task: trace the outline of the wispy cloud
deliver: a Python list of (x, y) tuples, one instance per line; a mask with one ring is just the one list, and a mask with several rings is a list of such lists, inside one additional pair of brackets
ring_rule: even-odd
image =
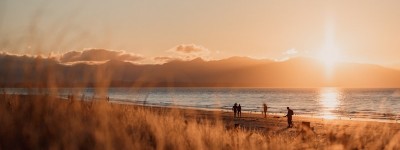
[(155, 61), (163, 63), (168, 62), (175, 60), (185, 60), (183, 61), (190, 60), (197, 58), (207, 59), (209, 58), (211, 53), (210, 50), (202, 46), (193, 44), (180, 44), (166, 51), (171, 54), (168, 55), (160, 56), (152, 58), (155, 60)]
[(203, 59), (207, 59), (211, 53), (208, 49), (202, 46), (193, 44), (180, 44), (166, 51), (166, 52), (170, 53), (169, 54), (162, 56), (153, 57), (153, 60), (159, 63), (164, 63), (176, 60), (180, 60), (184, 61), (191, 60), (195, 58), (199, 58), (199, 57)]
[(282, 53), (285, 55), (294, 55), (300, 53), (295, 49), (293, 48), (288, 50)]
[(300, 55), (300, 52), (294, 48), (290, 48), (292, 49), (289, 49), (285, 51), (282, 52), (281, 55), (275, 58), (274, 59), (274, 60), (279, 62), (288, 60), (294, 57), (296, 57)]
[(208, 55), (209, 51), (206, 47), (205, 49), (205, 47), (193, 44), (181, 44), (171, 49), (171, 51), (183, 54), (203, 54), (207, 53)]
[(172, 62), (170, 61), (179, 60), (183, 60), (180, 58), (169, 56), (157, 56), (159, 57), (154, 57), (153, 60), (159, 63)]

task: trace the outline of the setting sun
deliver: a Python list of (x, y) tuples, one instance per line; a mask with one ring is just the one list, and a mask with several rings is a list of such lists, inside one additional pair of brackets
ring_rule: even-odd
[(337, 53), (339, 52), (332, 50), (334, 49), (330, 49), (322, 51), (318, 54), (317, 59), (320, 60), (324, 65), (325, 69), (326, 69), (328, 74), (332, 73), (333, 69), (334, 71), (335, 64), (339, 62), (341, 58), (341, 56)]
[(342, 56), (339, 53), (337, 49), (333, 48), (333, 46), (328, 48), (327, 48), (319, 52), (317, 56), (316, 56), (319, 61), (324, 65), (325, 73), (326, 78), (331, 79), (335, 70), (336, 64), (342, 60)]

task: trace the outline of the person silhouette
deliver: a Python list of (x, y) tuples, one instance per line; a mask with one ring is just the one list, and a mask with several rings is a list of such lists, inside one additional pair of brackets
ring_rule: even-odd
[(267, 115), (267, 104), (264, 103), (263, 106), (263, 110), (264, 116), (266, 119)]
[(237, 115), (237, 111), (238, 107), (236, 102), (232, 108), (233, 112), (234, 110), (234, 117), (238, 116)]
[(289, 128), (293, 127), (292, 119), (292, 115), (294, 115), (293, 109), (292, 111), (288, 106), (287, 108), (288, 112), (286, 116), (284, 117), (287, 117), (288, 127)]
[(239, 104), (237, 108), (238, 112), (238, 117), (241, 117), (241, 105)]

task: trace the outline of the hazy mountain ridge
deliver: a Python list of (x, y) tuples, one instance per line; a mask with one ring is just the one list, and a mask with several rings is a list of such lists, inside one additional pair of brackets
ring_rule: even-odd
[(321, 62), (308, 58), (296, 58), (281, 62), (277, 62), (268, 60), (258, 60), (245, 57), (233, 57), (221, 60), (205, 61), (200, 58), (189, 61), (174, 61), (163, 64), (141, 65), (131, 63), (117, 60), (111, 60), (105, 63), (93, 64), (88, 64), (80, 63), (72, 65), (66, 65), (51, 59), (26, 57), (20, 56), (1, 56), (0, 59), (1, 66), (0, 71), (1, 75), (0, 80), (0, 85), (10, 87), (43, 86), (47, 87), (74, 86), (246, 86), (269, 87), (318, 87), (327, 86), (350, 87), (400, 87), (400, 71), (375, 65), (366, 64), (344, 63), (337, 64), (331, 75), (327, 75), (326, 70)]

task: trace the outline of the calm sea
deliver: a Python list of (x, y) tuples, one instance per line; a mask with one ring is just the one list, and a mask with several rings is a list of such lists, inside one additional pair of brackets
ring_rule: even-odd
[[(107, 94), (112, 102), (134, 103), (146, 105), (167, 106), (173, 106), (206, 109), (213, 109), (225, 111), (230, 111), (234, 103), (241, 104), (243, 110), (250, 113), (257, 113), (261, 114), (263, 102), (267, 104), (269, 113), (282, 115), (286, 113), (286, 107), (293, 109), (296, 115), (303, 115), (311, 117), (330, 119), (349, 119), (378, 120), (395, 121), (400, 120), (400, 89), (341, 89), (337, 88), (303, 89), (284, 89), (262, 88), (110, 88), (102, 92)], [(38, 89), (8, 88), (5, 91), (10, 94), (35, 94), (56, 93), (65, 99), (69, 93), (75, 93), (88, 100), (96, 96), (99, 91), (92, 88), (88, 88), (80, 89), (76, 88), (50, 89)]]

